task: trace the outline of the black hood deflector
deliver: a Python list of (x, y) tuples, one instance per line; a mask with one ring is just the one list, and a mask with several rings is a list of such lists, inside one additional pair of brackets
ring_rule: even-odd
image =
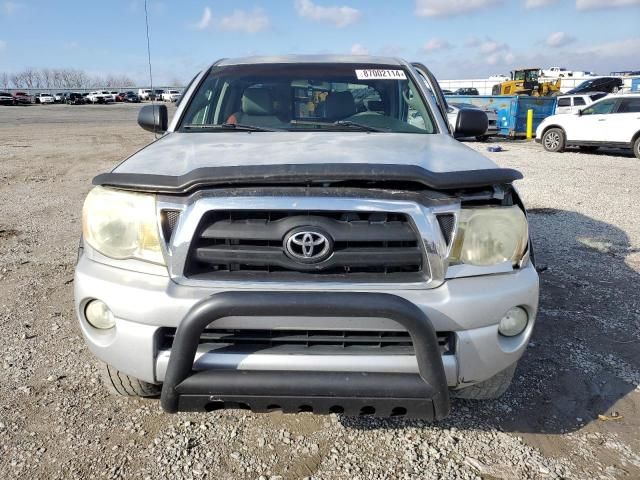
[(231, 166), (198, 168), (184, 175), (176, 176), (130, 173), (106, 173), (96, 176), (93, 180), (94, 185), (109, 186), (134, 191), (170, 194), (185, 194), (201, 188), (235, 185), (271, 185), (275, 184), (290, 185), (329, 183), (344, 181), (387, 182), (409, 182), (421, 184), (428, 188), (438, 190), (455, 190), (509, 184), (524, 177), (520, 172), (513, 169), (499, 168), (443, 172), (433, 172), (414, 165), (345, 163), (328, 163), (326, 164), (296, 164)]

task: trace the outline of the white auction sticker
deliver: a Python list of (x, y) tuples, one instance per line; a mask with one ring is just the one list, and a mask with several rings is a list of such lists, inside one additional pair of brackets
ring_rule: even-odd
[(406, 80), (405, 72), (402, 70), (373, 69), (361, 69), (363, 70), (355, 69), (357, 79), (362, 80), (367, 80), (371, 79), (376, 80), (384, 79), (391, 80)]

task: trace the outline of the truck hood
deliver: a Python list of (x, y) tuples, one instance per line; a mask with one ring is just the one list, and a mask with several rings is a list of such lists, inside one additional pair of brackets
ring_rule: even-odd
[(306, 184), (348, 181), (382, 182), (387, 181), (420, 183), (429, 188), (445, 190), (507, 184), (523, 177), (515, 170), (497, 168), (491, 160), (447, 135), (344, 132), (234, 132), (181, 133), (175, 132), (168, 134), (144, 148), (119, 165), (110, 173), (99, 175), (93, 180), (94, 184), (139, 191), (162, 193), (187, 193), (198, 188), (229, 185)]
[(496, 168), (496, 164), (484, 156), (447, 135), (440, 135), (389, 133), (339, 132), (232, 132), (183, 133), (175, 132), (166, 135), (133, 155), (114, 169), (113, 173), (130, 173), (172, 176), (182, 176), (194, 170), (209, 167), (237, 167), (263, 165), (321, 164), (350, 163), (377, 165), (384, 164), (413, 165), (432, 172), (445, 172)]

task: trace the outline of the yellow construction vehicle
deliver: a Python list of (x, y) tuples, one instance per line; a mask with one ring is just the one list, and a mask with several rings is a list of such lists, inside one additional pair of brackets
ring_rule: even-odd
[(550, 96), (558, 94), (560, 91), (561, 80), (559, 78), (554, 82), (545, 82), (541, 83), (539, 80), (539, 68), (526, 68), (512, 71), (510, 80), (495, 85), (492, 90), (492, 95), (521, 95), (544, 96)]

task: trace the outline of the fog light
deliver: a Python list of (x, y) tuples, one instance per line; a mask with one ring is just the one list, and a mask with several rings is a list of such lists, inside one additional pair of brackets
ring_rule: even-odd
[(498, 330), (501, 335), (510, 337), (518, 335), (524, 331), (528, 323), (528, 314), (526, 310), (520, 307), (514, 307), (507, 312), (500, 321)]
[(89, 324), (98, 329), (109, 329), (115, 326), (115, 320), (113, 314), (104, 302), (97, 300), (91, 300), (85, 308), (85, 316)]

